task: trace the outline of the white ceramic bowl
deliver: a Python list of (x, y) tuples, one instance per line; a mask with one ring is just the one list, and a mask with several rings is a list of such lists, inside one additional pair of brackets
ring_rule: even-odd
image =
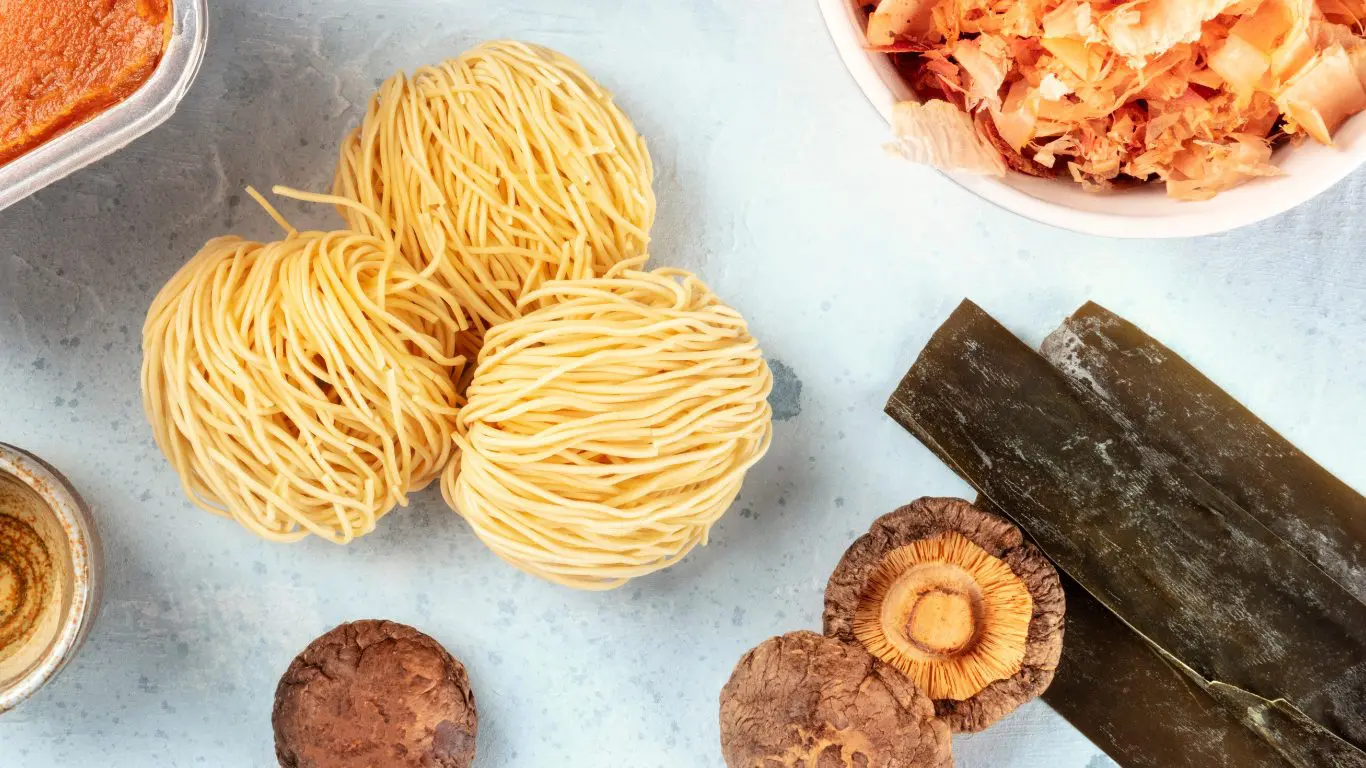
[[(1114, 237), (1143, 238), (1187, 237), (1216, 233), (1255, 223), (1287, 210), (1323, 192), (1366, 161), (1366, 112), (1350, 119), (1335, 135), (1335, 148), (1311, 142), (1278, 150), (1273, 159), (1286, 175), (1255, 180), (1203, 202), (1185, 202), (1169, 199), (1159, 184), (1107, 194), (1088, 193), (1066, 180), (1040, 179), (1012, 172), (1002, 179), (958, 172), (945, 174), (960, 185), (989, 202), (1033, 220), (1082, 233)], [(861, 0), (818, 0), (824, 19), (840, 55), (857, 84), (890, 125), (893, 105), (916, 97), (894, 69), (887, 55), (865, 49)]]

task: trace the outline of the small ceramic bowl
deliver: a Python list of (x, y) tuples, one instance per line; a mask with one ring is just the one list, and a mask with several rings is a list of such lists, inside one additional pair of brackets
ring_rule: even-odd
[[(49, 623), (42, 612), (42, 629), (15, 644), (19, 652), (0, 656), (0, 713), (7, 711), (51, 680), (78, 651), (96, 617), (102, 590), (102, 554), (98, 534), (87, 506), (63, 476), (36, 456), (0, 442), (0, 493), (23, 499), (21, 518), (30, 532), (41, 530), (45, 555), (41, 562), (51, 564), (55, 587), (49, 592), (56, 618)], [(0, 557), (0, 582), (10, 591), (21, 595), (28, 575), (16, 559), (18, 552), (10, 551), (10, 558)]]
[[(1258, 222), (1303, 203), (1334, 185), (1366, 161), (1366, 112), (1349, 119), (1334, 136), (1336, 146), (1324, 146), (1308, 140), (1300, 146), (1281, 148), (1272, 159), (1285, 173), (1281, 176), (1258, 179), (1204, 201), (1186, 202), (1169, 199), (1160, 184), (1106, 194), (1087, 193), (1078, 185), (1065, 180), (1035, 178), (1013, 172), (1002, 178), (962, 173), (945, 173), (949, 178), (985, 200), (1032, 220), (1083, 233), (1114, 237), (1141, 238), (1185, 237), (1216, 233)], [(865, 49), (863, 0), (817, 0), (839, 54), (858, 85), (890, 126), (893, 106), (898, 102), (918, 99), (894, 69), (887, 55)]]

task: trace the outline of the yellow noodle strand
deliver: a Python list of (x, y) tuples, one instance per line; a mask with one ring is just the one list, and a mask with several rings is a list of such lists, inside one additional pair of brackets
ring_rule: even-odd
[[(435, 275), (470, 313), (474, 348), (487, 328), (516, 317), (528, 308), (520, 299), (549, 280), (604, 274), (615, 263), (645, 255), (654, 218), (653, 166), (644, 141), (607, 92), (573, 61), (549, 49), (515, 42), (489, 42), (448, 61), (389, 78), (372, 98), (362, 124), (343, 143), (334, 192), (362, 205), (340, 210), (352, 229), (373, 234), (391, 231), (406, 255), (419, 266), (438, 265)], [(372, 209), (384, 223), (363, 214)]]
[[(297, 232), (254, 191), (250, 190), (289, 235), (282, 241), (264, 244), (228, 237), (212, 240), (165, 285), (152, 304), (143, 329), (143, 404), (158, 444), (181, 477), (186, 496), (205, 510), (230, 517), (262, 538), (290, 542), (313, 534), (341, 544), (374, 530), (378, 519), (438, 476), (453, 453), (452, 437), (460, 401), (455, 384), (464, 370), (467, 326), (459, 301), (426, 270), (414, 269), (386, 239), (352, 232)], [(354, 205), (336, 198), (276, 189), (298, 199)]]
[(522, 296), (522, 304), (542, 307), (489, 330), (457, 427), (458, 457), (442, 477), (443, 496), (497, 555), (531, 574), (581, 589), (611, 589), (635, 577), (670, 566), (707, 539), (708, 531), (734, 501), (746, 471), (764, 455), (771, 441), (771, 373), (742, 316), (720, 302), (700, 280), (679, 270), (638, 271), (639, 258), (616, 265), (606, 277), (547, 282)]

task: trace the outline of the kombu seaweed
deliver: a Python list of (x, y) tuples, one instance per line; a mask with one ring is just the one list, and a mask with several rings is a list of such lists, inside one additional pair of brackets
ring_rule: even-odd
[(1126, 320), (1090, 302), (1066, 320), (1042, 345), (1042, 355), (1076, 385), (1092, 394), (1149, 444), (1182, 460), (1206, 480), (1324, 570), (1359, 601), (1366, 604), (1366, 499), (1313, 461), (1174, 352)]
[[(1359, 751), (1312, 723), (1254, 698), (1237, 698), (1237, 689), (1202, 682), (1176, 660), (1135, 632), (1064, 573), (1060, 574), (1067, 598), (1066, 639), (1057, 676), (1042, 698), (1121, 765), (1133, 768), (1352, 768), (1364, 765)], [(1002, 515), (1006, 514), (980, 497), (975, 503)]]
[[(1132, 698), (1131, 718), (1201, 717), (1210, 733), (1173, 720), (1167, 742), (1110, 749), (1130, 765), (1182, 765), (1180, 759), (1145, 763), (1134, 755), (1170, 755), (1218, 732), (1236, 765), (1276, 765), (1276, 755), (1295, 766), (1366, 766), (1366, 622), (1366, 607), (1330, 573), (1264, 525), (1244, 504), (1232, 471), (1219, 475), (1147, 440), (1145, 432), (1040, 357), (969, 301), (962, 304), (933, 337), (888, 403), (888, 413), (910, 430), (985, 497), (1021, 525), (1070, 577), (1118, 619), (1107, 623), (1101, 613), (1069, 615), (1081, 631), (1070, 630), (1054, 703), (1069, 691), (1095, 690), (1072, 710), (1076, 718), (1096, 718), (1086, 732), (1104, 731), (1103, 717), (1119, 719), (1121, 705), (1104, 699)], [(1177, 702), (1183, 687), (1166, 676), (1140, 693), (1131, 688), (1138, 681), (1102, 662), (1123, 663), (1113, 652), (1150, 669), (1156, 661), (1194, 686), (1195, 702)], [(1261, 754), (1220, 720), (1210, 701), (1272, 747), (1277, 754)], [(1144, 728), (1130, 724), (1113, 740), (1146, 738)]]
[[(1048, 704), (1120, 764), (1132, 768), (1291, 768), (1296, 764), (1281, 756), (1268, 742), (1244, 726), (1220, 702), (1164, 659), (1160, 652), (1132, 630), (1069, 577), (1062, 574), (1067, 606), (1063, 655), (1055, 679), (1043, 695)], [(982, 498), (976, 504), (1004, 515)]]

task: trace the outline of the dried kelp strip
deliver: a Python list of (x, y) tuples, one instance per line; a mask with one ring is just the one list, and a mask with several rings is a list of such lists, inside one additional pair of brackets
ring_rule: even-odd
[[(1176, 456), (1335, 579), (1359, 600), (1366, 599), (1366, 499), (1312, 460), (1173, 351), (1131, 323), (1094, 303), (1088, 303), (1066, 320), (1042, 345), (1042, 355), (1077, 386), (1099, 401), (1124, 424), (1143, 435), (1145, 442)], [(1231, 712), (1239, 713), (1247, 727), (1282, 745), (1299, 745), (1300, 751), (1288, 751), (1289, 759), (1302, 766), (1366, 764), (1366, 756), (1282, 702), (1266, 702), (1238, 689), (1214, 683), (1207, 690)]]
[(1237, 715), (1244, 726), (1264, 739), (1292, 764), (1301, 768), (1366, 768), (1366, 754), (1308, 717), (1284, 700), (1267, 701), (1234, 686), (1199, 679), (1193, 671), (1180, 665), (1175, 659), (1167, 657), (1168, 663), (1179, 668), (1208, 692), (1229, 712)]
[(1182, 460), (1210, 483), (1324, 570), (1361, 602), (1366, 602), (1366, 496), (1361, 495), (1313, 461), (1174, 352), (1126, 320), (1093, 303), (1087, 303), (1044, 341), (1041, 354), (1077, 385), (1094, 395), (1151, 445)]
[(1118, 762), (1129, 768), (1288, 768), (1297, 764), (1282, 758), (1275, 748), (1243, 725), (1214, 698), (1165, 662), (1159, 653), (1069, 578), (1065, 582), (1068, 605), (1068, 636), (1059, 670), (1050, 689), (1044, 695), (1045, 701)]
[[(1194, 680), (1217, 680), (1263, 700), (1285, 699), (1285, 705), (1359, 747), (1366, 743), (1366, 609), (1336, 582), (1177, 458), (1149, 446), (1070, 385), (1070, 381), (973, 304), (965, 302), (933, 337), (888, 404), (888, 411), (989, 499), (1021, 524), (1065, 572), (1152, 644), (1190, 669)], [(1280, 747), (1302, 752), (1302, 745), (1284, 744)]]
[[(1246, 727), (1214, 697), (1165, 660), (1159, 652), (1065, 574), (1061, 574), (1067, 600), (1066, 640), (1056, 676), (1042, 698), (1117, 762), (1129, 768), (1289, 768), (1298, 764), (1285, 760), (1270, 743)], [(1007, 514), (980, 497), (974, 504), (1002, 515)]]

